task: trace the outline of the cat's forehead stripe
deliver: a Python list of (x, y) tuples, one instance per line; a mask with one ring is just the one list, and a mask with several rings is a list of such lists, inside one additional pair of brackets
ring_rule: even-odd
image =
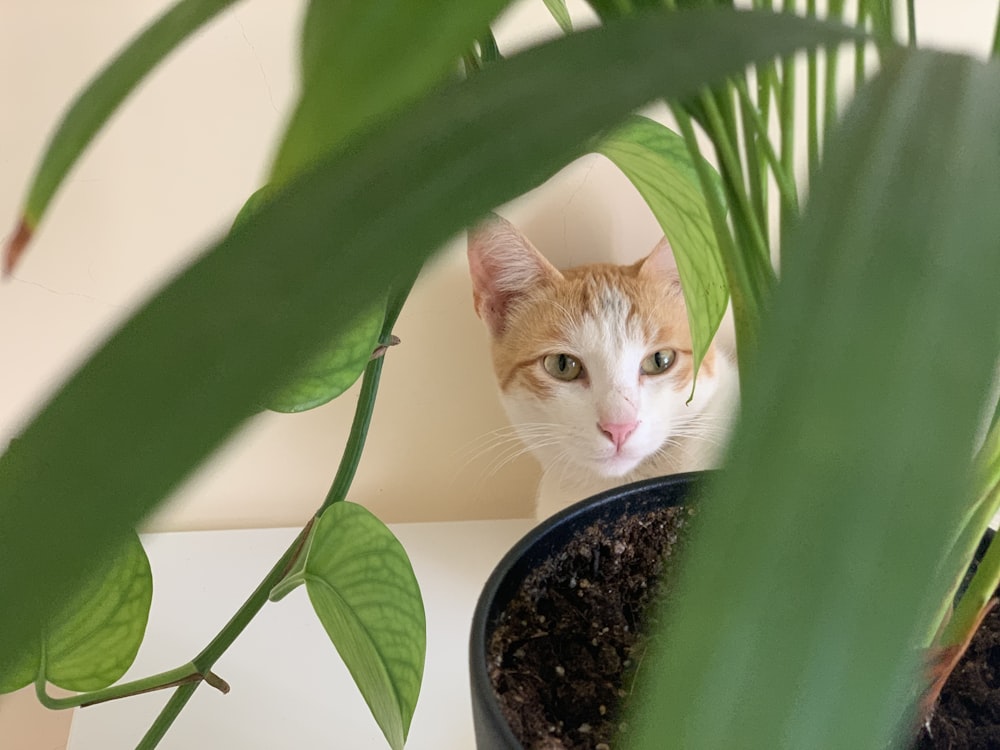
[[(506, 392), (514, 388), (526, 388), (544, 399), (554, 394), (553, 384), (540, 368), (539, 359), (546, 354), (569, 353), (582, 358), (586, 369), (603, 362), (618, 362), (627, 369), (626, 360), (636, 366), (652, 347), (665, 346), (681, 351), (690, 350), (691, 343), (683, 300), (675, 289), (640, 275), (636, 266), (597, 265), (567, 269), (557, 281), (550, 278), (525, 294), (513, 315), (507, 332), (494, 343), (494, 363), (501, 389)], [(679, 389), (689, 387), (690, 367), (679, 362), (671, 379)]]
[(570, 274), (563, 290), (555, 290), (567, 317), (563, 320), (564, 334), (577, 327), (583, 318), (591, 318), (609, 326), (609, 334), (621, 339), (641, 339), (645, 344), (670, 343), (680, 347), (689, 346), (689, 340), (685, 340), (687, 319), (683, 302), (667, 290), (636, 277), (631, 268), (596, 266), (588, 274)]

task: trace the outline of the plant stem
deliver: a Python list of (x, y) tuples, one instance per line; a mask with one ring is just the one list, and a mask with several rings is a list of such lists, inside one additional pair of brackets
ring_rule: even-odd
[[(236, 613), (203, 651), (193, 660), (196, 670), (207, 672), (242, 632), (267, 601), (271, 589), (281, 581), (287, 570), (301, 550), (301, 542), (306, 538), (312, 519), (309, 524), (303, 529)], [(181, 685), (170, 698), (138, 746), (136, 750), (153, 750), (197, 688), (199, 683)]]
[(470, 77), (481, 69), (481, 64), (476, 54), (474, 49), (470, 49), (463, 52), (462, 59), (464, 65), (466, 77)]
[[(837, 98), (837, 79), (839, 56), (839, 46), (832, 46), (825, 49), (825, 62), (824, 112), (823, 125), (824, 137), (833, 130), (837, 120), (838, 103)], [(830, 0), (828, 8), (828, 16), (837, 20), (842, 20), (844, 8), (844, 0)]]
[[(243, 631), (268, 600), (269, 594), (284, 577), (301, 552), (315, 518), (333, 502), (342, 499), (354, 476), (367, 434), (383, 364), (383, 357), (378, 357), (367, 363), (356, 409), (354, 422), (331, 490), (321, 507), (226, 625), (192, 662), (197, 673), (208, 674), (215, 663)], [(138, 745), (139, 750), (152, 750), (159, 742), (198, 687), (198, 682), (179, 686)], [(401, 306), (396, 304), (390, 311), (384, 329), (391, 327)], [(405, 298), (408, 285), (402, 293)]]
[[(759, 152), (758, 157), (759, 162), (769, 159), (767, 152), (773, 153), (768, 124), (770, 115), (771, 93), (778, 86), (774, 60), (769, 60), (756, 66), (755, 74), (757, 93), (756, 107), (748, 95), (745, 78), (737, 78), (737, 89), (746, 103), (744, 107), (757, 126), (757, 135), (755, 139)], [(762, 222), (766, 230), (769, 244), (771, 243), (770, 216), (768, 208), (769, 180), (768, 169), (760, 169), (760, 190), (764, 218)], [(754, 0), (753, 7), (768, 10), (773, 10), (773, 0)], [(775, 163), (771, 162), (771, 171), (776, 173)]]
[(344, 500), (354, 478), (365, 443), (373, 411), (382, 369), (383, 357), (379, 357), (370, 362), (365, 370), (360, 393), (348, 441), (331, 487), (317, 515), (334, 503)]
[[(726, 208), (719, 196), (710, 171), (703, 159), (690, 116), (681, 106), (671, 105), (671, 109), (687, 147), (698, 175), (722, 258), (733, 305), (734, 322), (741, 375), (745, 372), (746, 359), (756, 346), (756, 338), (761, 312), (761, 303), (744, 254), (737, 252), (733, 236), (726, 220)], [(741, 376), (741, 382), (745, 382), (745, 378)]]
[(479, 59), (484, 66), (496, 62), (502, 58), (494, 35), (491, 29), (487, 28), (486, 32), (478, 39), (479, 51)]
[[(781, 84), (779, 102), (780, 156), (782, 168), (788, 180), (795, 182), (795, 155), (794, 150), (796, 78), (795, 73), (795, 59), (788, 57), (781, 62)], [(786, 205), (782, 204), (779, 223), (780, 233), (779, 247), (785, 248), (785, 237), (794, 217), (788, 213)], [(785, 0), (783, 7), (784, 12), (795, 13), (795, 0)]]
[[(818, 51), (814, 48), (810, 48), (807, 54), (807, 122), (808, 168), (810, 177), (815, 174), (819, 164), (819, 144), (818, 81)], [(816, 0), (807, 0), (807, 16), (816, 17)]]
[(927, 644), (933, 643), (950, 611), (955, 596), (990, 521), (1000, 508), (1000, 426), (994, 423), (976, 457), (976, 487), (980, 488), (975, 502), (971, 504), (955, 532), (942, 566), (943, 574), (951, 582), (948, 596), (944, 598), (925, 640)]
[[(854, 84), (855, 90), (859, 89), (865, 80), (866, 72), (866, 57), (867, 43), (863, 38), (859, 37), (855, 43), (854, 68)], [(859, 31), (865, 31), (867, 23), (867, 16), (865, 0), (858, 0), (856, 27)]]
[(997, 20), (995, 24), (991, 54), (992, 57), (996, 57), (1000, 56), (1000, 8), (998, 8), (998, 13)]
[[(139, 679), (98, 690), (61, 698), (52, 697), (46, 691), (45, 669), (41, 669), (35, 684), (36, 694), (40, 703), (51, 710), (60, 710), (77, 707), (83, 707), (140, 694), (206, 680), (206, 676), (199, 672), (192, 662), (177, 668)], [(228, 685), (214, 676), (209, 684), (219, 685), (222, 692), (228, 692)]]
[(735, 85), (738, 93), (740, 106), (740, 117), (747, 168), (747, 181), (749, 188), (751, 203), (758, 223), (762, 228), (764, 235), (769, 238), (769, 219), (767, 211), (767, 174), (763, 166), (765, 159), (764, 147), (757, 141), (762, 138), (767, 139), (767, 132), (761, 133), (754, 123), (754, 118), (758, 113), (749, 97), (744, 79), (736, 78)]
[(135, 750), (153, 750), (158, 744), (197, 689), (199, 683), (193, 683), (178, 687), (138, 745)]
[(987, 438), (984, 442), (984, 444), (979, 453), (986, 449), (986, 446), (989, 442), (991, 436), (996, 432), (998, 423), (1000, 423), (1000, 399), (999, 397), (995, 405), (989, 428), (987, 434)]
[(916, 48), (917, 44), (916, 19), (915, 13), (914, 0), (907, 0), (907, 16), (908, 38), (908, 46)]
[(938, 645), (944, 647), (959, 645), (965, 643), (979, 619), (979, 614), (993, 597), (1000, 582), (1000, 536), (995, 535), (970, 582), (968, 587), (961, 597), (941, 634)]
[(756, 134), (756, 142), (773, 173), (778, 190), (780, 199), (789, 204), (787, 209), (797, 216), (799, 209), (797, 187), (794, 181), (789, 179), (782, 166), (780, 160), (768, 135), (766, 121), (750, 99), (744, 82), (737, 81), (736, 86), (741, 99), (745, 104), (744, 110), (747, 116), (744, 122), (744, 128), (749, 128)]
[(863, 0), (866, 8), (866, 15), (871, 19), (873, 32), (876, 40), (876, 49), (880, 58), (884, 57), (887, 50), (894, 46), (894, 39), (892, 9), (891, 0)]
[[(724, 117), (713, 95), (704, 95), (702, 100), (709, 127), (709, 134), (717, 153), (724, 185), (727, 191), (736, 231), (745, 235), (745, 250), (752, 252), (751, 266), (759, 270), (763, 266), (770, 272), (771, 264), (768, 243), (761, 226), (757, 222), (747, 194), (743, 172), (736, 144), (731, 139), (729, 129), (735, 129), (735, 123), (727, 123), (734, 116)], [(766, 298), (770, 285), (770, 280), (764, 282), (767, 288), (761, 296)], [(762, 276), (759, 272), (754, 276), (759, 280)], [(766, 272), (763, 277), (767, 278)]]

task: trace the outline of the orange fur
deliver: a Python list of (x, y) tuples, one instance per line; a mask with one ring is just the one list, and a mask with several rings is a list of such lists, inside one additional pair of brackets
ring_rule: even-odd
[[(679, 391), (690, 390), (693, 370), (692, 343), (683, 297), (676, 286), (665, 284), (661, 273), (642, 273), (644, 260), (632, 265), (590, 264), (562, 271), (561, 278), (546, 278), (534, 287), (525, 291), (508, 312), (504, 331), (493, 337), (492, 350), (494, 369), (501, 390), (505, 392), (514, 387), (526, 388), (541, 398), (549, 397), (553, 389), (553, 380), (541, 369), (540, 360), (544, 355), (573, 349), (569, 332), (576, 321), (588, 315), (601, 315), (602, 301), (612, 292), (628, 301), (626, 324), (639, 326), (648, 340), (658, 342), (657, 348), (673, 348), (679, 353), (679, 360), (672, 370), (673, 386)], [(710, 350), (702, 365), (702, 372), (710, 375), (714, 362), (714, 351)]]
[[(717, 465), (735, 394), (735, 371), (728, 359), (711, 348), (701, 364), (697, 392), (692, 393), (693, 346), (678, 272), (667, 241), (660, 242), (646, 258), (632, 265), (593, 264), (560, 271), (554, 268), (514, 226), (495, 216), (470, 233), (469, 260), (475, 308), (489, 330), (494, 368), (505, 409), (521, 441), (539, 458), (545, 470), (538, 494), (536, 511), (541, 518), (577, 499), (626, 481)], [(555, 360), (561, 369), (568, 360), (576, 361), (572, 371), (553, 370)], [(670, 364), (661, 368), (662, 356), (672, 357)]]

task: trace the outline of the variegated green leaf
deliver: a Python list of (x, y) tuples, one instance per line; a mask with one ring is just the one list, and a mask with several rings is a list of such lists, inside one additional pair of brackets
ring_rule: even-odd
[(10, 692), (36, 680), (41, 670), (45, 681), (65, 689), (82, 692), (108, 687), (122, 677), (134, 660), (144, 635), (152, 598), (152, 575), (144, 549), (136, 536), (131, 534), (119, 553), (85, 584), (61, 614), (46, 628), (42, 641), (45, 651), (37, 644), (31, 651), (25, 651), (17, 666), (0, 677), (0, 692)]
[(317, 356), (288, 384), (269, 399), (266, 407), (277, 412), (294, 413), (305, 411), (322, 405), (337, 397), (346, 390), (359, 378), (377, 346), (386, 313), (385, 296), (373, 302), (367, 309), (360, 310), (353, 323)]
[[(386, 294), (380, 292), (371, 303), (357, 311), (354, 322), (331, 340), (321, 353), (317, 355), (286, 384), (268, 399), (265, 406), (276, 412), (297, 413), (323, 405), (343, 393), (359, 378), (378, 344), (386, 314)], [(274, 196), (276, 189), (270, 183), (253, 193), (243, 206), (233, 223), (234, 230), (242, 227), (253, 219)], [(336, 299), (331, 299), (330, 304), (337, 304)]]
[(665, 126), (646, 117), (633, 116), (621, 127), (599, 141), (596, 149), (616, 164), (634, 185), (652, 210), (672, 247), (682, 282), (694, 347), (693, 357), (696, 371), (713, 338), (726, 309), (729, 294), (723, 266), (708, 210), (698, 177), (683, 138)]
[(419, 587), (408, 558), (400, 543), (386, 526), (362, 506), (341, 501), (328, 508), (318, 520), (311, 536), (305, 562), (294, 574), (304, 582), (316, 613), (344, 661), (390, 745), (396, 750), (403, 748), (419, 693), (423, 673), (426, 636), (425, 614)]

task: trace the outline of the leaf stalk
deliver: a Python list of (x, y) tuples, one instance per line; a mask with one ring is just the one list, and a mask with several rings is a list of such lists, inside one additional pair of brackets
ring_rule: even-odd
[(85, 707), (132, 696), (204, 681), (217, 689), (224, 694), (229, 692), (229, 684), (211, 672), (200, 673), (192, 661), (182, 666), (153, 675), (95, 691), (91, 691), (61, 698), (57, 698), (48, 694), (44, 667), (40, 670), (35, 682), (35, 692), (40, 703), (51, 710), (63, 710), (78, 707)]
[[(371, 360), (366, 367), (350, 434), (332, 487), (322, 505), (228, 623), (192, 662), (198, 674), (208, 674), (215, 663), (236, 639), (268, 601), (272, 591), (281, 584), (302, 552), (314, 521), (331, 503), (343, 500), (355, 474), (367, 435), (385, 357), (380, 356)], [(199, 683), (180, 684), (138, 746), (138, 750), (151, 750), (156, 747), (197, 688)], [(399, 305), (390, 311), (384, 329), (394, 324)], [(383, 340), (387, 343), (392, 340), (383, 335)]]

